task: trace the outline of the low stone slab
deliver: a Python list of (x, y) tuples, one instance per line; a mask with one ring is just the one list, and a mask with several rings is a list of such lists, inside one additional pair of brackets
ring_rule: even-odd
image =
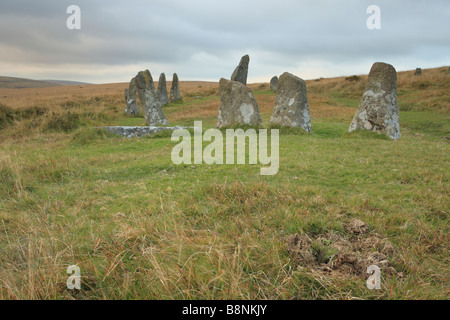
[(103, 129), (123, 137), (131, 138), (134, 137), (142, 137), (152, 135), (158, 132), (165, 131), (173, 131), (179, 129), (194, 129), (194, 127), (182, 127), (180, 126), (170, 127), (140, 126), (109, 126), (100, 128)]

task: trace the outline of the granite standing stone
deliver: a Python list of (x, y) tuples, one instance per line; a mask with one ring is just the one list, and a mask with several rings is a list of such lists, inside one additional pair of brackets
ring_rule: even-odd
[(241, 59), (239, 64), (234, 71), (231, 77), (231, 81), (236, 81), (240, 82), (245, 85), (247, 84), (247, 79), (249, 63), (250, 60), (249, 55), (244, 55)]
[(136, 77), (136, 84), (138, 93), (141, 101), (143, 112), (146, 122), (148, 126), (159, 125), (167, 125), (168, 123), (162, 111), (160, 102), (157, 98), (153, 81), (152, 77), (149, 70), (145, 70), (138, 73)]
[(180, 92), (179, 84), (179, 80), (177, 75), (178, 74), (174, 73), (170, 92), (170, 102), (177, 102), (182, 100)]
[(278, 80), (276, 102), (270, 122), (277, 125), (295, 127), (300, 127), (309, 133), (311, 130), (311, 122), (307, 94), (306, 85), (304, 80), (285, 71)]
[(134, 78), (130, 81), (129, 88), (125, 90), (125, 94), (126, 106), (125, 113), (129, 115), (136, 115), (140, 113), (140, 111), (137, 103), (136, 90), (137, 92), (136, 83), (136, 79)]
[(249, 125), (254, 126), (262, 124), (262, 120), (260, 116), (258, 105), (251, 90), (242, 83), (221, 78), (219, 84), (219, 90), (220, 102), (217, 128), (227, 127), (235, 125)]
[(166, 78), (164, 73), (161, 73), (158, 84), (157, 93), (157, 97), (161, 104), (161, 106), (168, 104), (169, 100), (167, 91)]
[(416, 70), (414, 74), (414, 76), (421, 76), (422, 74), (422, 69), (420, 68), (416, 68)]
[(278, 77), (276, 76), (272, 77), (272, 78), (270, 82), (270, 88), (271, 90), (276, 92), (277, 90), (278, 81)]
[(389, 64), (377, 62), (372, 67), (370, 71), (367, 85), (355, 115), (348, 131), (351, 132), (360, 129), (372, 131), (385, 134), (392, 139), (396, 140), (400, 138), (399, 113), (399, 109), (397, 97), (397, 76), (395, 68)]

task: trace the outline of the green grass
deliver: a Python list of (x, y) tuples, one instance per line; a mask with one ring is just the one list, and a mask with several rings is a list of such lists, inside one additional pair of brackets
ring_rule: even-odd
[[(349, 122), (328, 118), (312, 119), (312, 132), (308, 134), (292, 129), (280, 128), (280, 169), (276, 176), (260, 176), (260, 165), (173, 165), (170, 152), (175, 145), (166, 134), (151, 138), (122, 138), (88, 127), (83, 121), (80, 128), (60, 129), (32, 135), (26, 139), (6, 138), (0, 149), (0, 298), (7, 299), (346, 299), (447, 299), (449, 283), (448, 227), (449, 201), (449, 143), (441, 137), (449, 137), (449, 115), (415, 111), (401, 113), (402, 137), (398, 142), (370, 132), (347, 133)], [(343, 227), (352, 217), (366, 221), (371, 231), (382, 235), (392, 242), (396, 253), (390, 262), (401, 275), (382, 278), (382, 290), (368, 291), (363, 277), (319, 275), (306, 268), (297, 268), (286, 248), (287, 238), (294, 233), (323, 234), (330, 231), (343, 232)], [(71, 292), (65, 288), (67, 266), (80, 265), (82, 276), (82, 291)], [(329, 260), (336, 252), (324, 243), (314, 243), (312, 253), (322, 262)], [(110, 120), (98, 120), (117, 125), (143, 125), (143, 118), (119, 116)], [(176, 111), (196, 101), (166, 107)], [(203, 122), (204, 129), (214, 127), (214, 118)], [(194, 118), (172, 123), (192, 125)], [(258, 95), (273, 94), (262, 90)]]

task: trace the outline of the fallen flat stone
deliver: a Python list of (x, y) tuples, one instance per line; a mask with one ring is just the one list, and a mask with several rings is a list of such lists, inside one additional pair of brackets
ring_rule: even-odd
[(176, 73), (174, 73), (170, 92), (170, 102), (178, 102), (182, 100), (180, 92), (179, 83), (179, 79)]
[(241, 59), (239, 64), (234, 71), (232, 75), (230, 80), (232, 81), (236, 81), (240, 82), (245, 85), (247, 84), (247, 79), (249, 63), (250, 60), (249, 55), (244, 55)]
[(271, 90), (276, 92), (277, 90), (278, 80), (279, 80), (277, 76), (274, 76), (270, 81), (270, 88)]
[(260, 116), (258, 105), (251, 90), (240, 82), (227, 80), (228, 79), (221, 78), (219, 84), (219, 90), (220, 102), (218, 120), (216, 127), (219, 128), (237, 125), (249, 125), (253, 126), (262, 124), (262, 120)]
[(157, 98), (160, 102), (162, 107), (163, 106), (169, 103), (169, 99), (167, 91), (166, 78), (164, 73), (161, 73), (158, 84), (157, 94)]
[(126, 107), (125, 111), (127, 115), (136, 115), (140, 113), (140, 110), (137, 103), (136, 92), (137, 91), (135, 78), (134, 78), (130, 81), (129, 88), (125, 89), (125, 93)]
[(370, 71), (367, 85), (355, 115), (349, 129), (350, 132), (360, 129), (372, 131), (385, 134), (392, 139), (396, 140), (400, 138), (399, 113), (399, 109), (397, 97), (397, 76), (395, 68), (389, 64), (378, 62), (372, 66)]
[(306, 84), (304, 80), (292, 74), (285, 72), (280, 77), (278, 81), (276, 101), (272, 116), (270, 122), (277, 125), (295, 127), (300, 127), (309, 133), (311, 130), (311, 121), (307, 95)]
[(138, 93), (141, 101), (144, 117), (146, 121), (147, 125), (151, 126), (156, 125), (166, 125), (168, 124), (167, 120), (164, 115), (161, 108), (161, 104), (156, 95), (155, 89), (152, 77), (149, 70), (145, 70), (138, 73), (136, 77), (136, 84)]
[(196, 129), (193, 127), (183, 127), (179, 126), (171, 127), (167, 127), (145, 126), (108, 126), (106, 127), (101, 127), (101, 129), (111, 132), (120, 136), (129, 138), (136, 137), (140, 137), (147, 136), (163, 131), (173, 131), (179, 129)]

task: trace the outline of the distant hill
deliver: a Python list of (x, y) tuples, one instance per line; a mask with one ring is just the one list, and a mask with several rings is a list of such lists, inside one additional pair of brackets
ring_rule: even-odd
[(38, 81), (42, 81), (55, 84), (62, 85), (88, 85), (91, 83), (79, 82), (75, 81), (57, 80), (40, 80)]
[(87, 83), (59, 80), (36, 80), (20, 78), (0, 76), (0, 88), (16, 89), (21, 88), (32, 88), (49, 87), (65, 85), (76, 85), (87, 84)]

